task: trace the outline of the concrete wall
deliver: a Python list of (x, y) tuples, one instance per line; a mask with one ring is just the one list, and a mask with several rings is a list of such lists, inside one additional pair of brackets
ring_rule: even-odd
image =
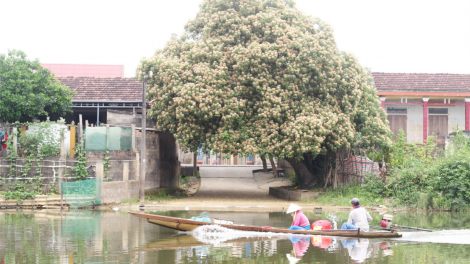
[(126, 199), (139, 199), (139, 181), (129, 181), (125, 182), (121, 181), (119, 182), (103, 182), (101, 190), (101, 200), (102, 204), (118, 203)]
[(105, 157), (110, 158), (108, 159), (110, 167), (104, 174), (105, 181), (123, 181), (123, 175), (124, 163), (127, 163), (129, 167), (129, 173), (128, 180), (138, 180), (140, 173), (140, 164), (139, 153), (132, 151), (128, 151), (120, 150), (118, 151), (110, 151), (107, 154), (102, 152), (90, 153), (86, 153), (87, 163), (94, 166), (98, 162), (103, 162)]
[[(0, 158), (0, 185), (2, 182), (5, 184), (0, 186), (0, 189), (9, 185), (9, 181), (13, 184), (20, 182), (24, 183), (28, 186), (30, 185), (29, 181), (32, 180), (33, 184), (38, 179), (42, 180), (42, 189), (47, 193), (50, 191), (52, 186), (59, 187), (59, 171), (66, 167), (67, 171), (64, 175), (64, 182), (66, 176), (68, 180), (74, 180), (74, 175), (71, 168), (77, 165), (77, 160), (68, 158), (64, 161), (60, 161), (58, 157), (47, 157), (40, 161), (40, 172), (37, 171), (38, 168), (37, 159), (33, 159), (30, 165), (30, 169), (25, 176), (22, 171), (27, 163), (26, 158), (18, 158), (15, 163), (11, 164), (11, 162), (5, 158)], [(95, 178), (95, 165), (93, 162), (88, 164), (88, 174), (90, 178)], [(11, 165), (16, 169), (15, 174), (12, 178), (9, 174)]]
[[(453, 127), (457, 127), (458, 125), (459, 130), (465, 130), (465, 106), (463, 105), (457, 105), (455, 106), (448, 106), (447, 108), (449, 109), (448, 112), (449, 113), (448, 118), (448, 131), (449, 135), (452, 131)], [(460, 103), (464, 103), (463, 101), (461, 102), (457, 102)]]
[(262, 169), (262, 166), (256, 165), (220, 165), (216, 166), (210, 165), (199, 165), (199, 170), (201, 178), (253, 178), (253, 170), (257, 170)]
[[(423, 106), (419, 105), (409, 105), (407, 106), (408, 110), (407, 115), (408, 116), (407, 121), (407, 142), (410, 143), (422, 143), (423, 141)], [(399, 106), (402, 107), (403, 105)]]
[[(112, 110), (108, 109), (107, 112), (107, 125), (119, 127), (117, 126), (125, 127), (129, 127), (133, 124), (137, 127), (142, 127), (142, 115), (140, 114), (134, 114), (131, 112), (115, 110)], [(147, 118), (146, 122), (147, 128), (155, 128), (156, 124), (155, 120), (152, 119), (148, 117)]]
[[(179, 171), (180, 163), (178, 160), (178, 153), (176, 145), (176, 141), (173, 135), (169, 133), (155, 132), (148, 132), (146, 136), (146, 154), (147, 158), (146, 165), (146, 189), (159, 188), (166, 188), (177, 187), (179, 184)], [(141, 134), (138, 130), (136, 133), (136, 148), (139, 153), (141, 152)]]
[[(175, 139), (173, 135), (169, 133), (164, 133), (156, 131), (147, 131), (146, 136), (146, 173), (145, 177), (146, 181), (146, 189), (163, 188), (168, 188), (177, 187), (179, 184), (179, 170), (180, 162), (177, 157), (179, 157)], [(114, 110), (108, 110), (107, 120), (107, 124), (111, 126), (119, 126), (128, 127), (132, 125), (136, 127), (141, 127), (141, 115), (135, 115), (129, 112)], [(135, 148), (138, 153), (141, 153), (141, 130), (137, 129), (135, 132)], [(154, 128), (156, 124), (154, 120), (147, 118), (147, 128)]]

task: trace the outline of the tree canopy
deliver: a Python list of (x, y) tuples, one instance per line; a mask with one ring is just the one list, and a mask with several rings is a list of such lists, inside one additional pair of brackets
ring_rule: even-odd
[(195, 19), (189, 21), (182, 36), (173, 36), (164, 48), (156, 51), (154, 56), (142, 60), (137, 72), (141, 78), (152, 70), (153, 74), (149, 79), (148, 96), (153, 104), (149, 115), (156, 118), (158, 128), (175, 134), (179, 145), (194, 151), (201, 143), (206, 149), (224, 153), (265, 154), (287, 159), (309, 186), (313, 183), (311, 172), (303, 172), (297, 168), (307, 156), (314, 159), (317, 155), (352, 147), (360, 135), (363, 146), (391, 146), (390, 132), (384, 112), (381, 108), (371, 78), (353, 55), (339, 51), (333, 37), (333, 32), (329, 25), (319, 19), (304, 15), (296, 8), (293, 0), (206, 0), (200, 5), (200, 10)]
[(73, 92), (66, 86), (62, 85), (53, 75), (49, 70), (42, 67), (38, 60), (30, 61), (24, 52), (13, 50), (6, 55), (0, 53), (0, 121), (9, 122), (14, 122), (18, 121), (23, 122), (30, 121), (34, 118), (49, 116), (52, 120), (57, 119), (72, 111), (71, 109)]

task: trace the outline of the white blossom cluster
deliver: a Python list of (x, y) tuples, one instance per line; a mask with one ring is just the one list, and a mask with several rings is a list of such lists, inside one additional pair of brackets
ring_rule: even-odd
[(354, 56), (338, 51), (331, 28), (321, 20), (304, 15), (295, 8), (293, 1), (279, 0), (206, 0), (201, 5), (199, 14), (185, 26), (186, 31), (181, 37), (173, 36), (164, 49), (158, 51), (150, 58), (142, 60), (138, 70), (139, 78), (153, 71), (148, 83), (148, 96), (152, 104), (150, 115), (157, 120), (157, 128), (174, 133), (180, 145), (193, 151), (201, 144), (208, 150), (225, 153), (259, 154), (264, 153), (278, 157), (301, 158), (304, 153), (311, 153), (313, 157), (318, 154), (350, 147), (360, 133), (364, 145), (391, 146), (390, 130), (369, 76)]

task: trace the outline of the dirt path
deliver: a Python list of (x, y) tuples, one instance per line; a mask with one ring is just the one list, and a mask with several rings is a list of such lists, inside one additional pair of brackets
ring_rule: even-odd
[[(287, 210), (291, 202), (274, 197), (269, 195), (269, 187), (287, 186), (292, 184), (291, 181), (285, 178), (274, 178), (273, 173), (255, 173), (252, 178), (226, 178), (202, 177), (199, 191), (193, 196), (163, 202), (159, 203), (155, 202), (150, 202), (145, 205), (145, 210), (201, 210), (224, 211), (257, 211), (270, 212)], [(294, 202), (301, 206), (307, 211), (312, 210), (319, 205), (313, 203), (304, 204), (300, 202)], [(323, 210), (334, 211), (350, 210), (350, 207), (330, 207), (322, 206)], [(138, 205), (122, 205), (118, 207), (122, 210), (139, 210)]]

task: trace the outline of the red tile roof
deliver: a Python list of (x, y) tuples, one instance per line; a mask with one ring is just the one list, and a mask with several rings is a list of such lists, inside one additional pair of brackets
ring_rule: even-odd
[(376, 89), (379, 91), (384, 91), (423, 92), (470, 92), (470, 74), (432, 74), (410, 73), (388, 73), (372, 72)]
[(129, 102), (142, 101), (142, 84), (137, 78), (105, 78), (83, 77), (59, 77), (58, 79), (63, 84), (67, 86), (72, 90), (77, 91), (77, 94), (73, 97), (73, 101), (96, 101), (107, 102), (116, 101)]
[(120, 77), (124, 77), (124, 65), (104, 65), (82, 64), (41, 64), (41, 66), (48, 69), (54, 73), (55, 77), (66, 77), (70, 76), (77, 77), (101, 77), (105, 78)]

